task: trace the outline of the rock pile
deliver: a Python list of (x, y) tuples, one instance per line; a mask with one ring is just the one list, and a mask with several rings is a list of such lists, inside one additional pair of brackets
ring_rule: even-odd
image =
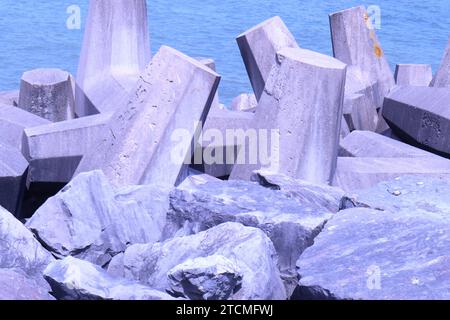
[(229, 109), (220, 104), (217, 89), (220, 79), (211, 58), (192, 58), (172, 48), (163, 45), (151, 59), (145, 0), (124, 1), (91, 0), (77, 78), (59, 69), (38, 69), (24, 74), (20, 91), (0, 93), (0, 299), (206, 300), (367, 299), (450, 299), (449, 288), (450, 176), (450, 126), (449, 55), (448, 50), (434, 79), (429, 65), (398, 64), (394, 77), (364, 7), (353, 8), (329, 15), (334, 58), (301, 48), (280, 17), (271, 18), (238, 36), (237, 40), (254, 92), (238, 95)]

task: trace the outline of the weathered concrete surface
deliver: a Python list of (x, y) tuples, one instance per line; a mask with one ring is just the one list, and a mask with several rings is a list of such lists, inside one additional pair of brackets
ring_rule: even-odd
[(23, 271), (15, 269), (2, 269), (0, 271), (0, 300), (15, 300), (13, 301), (22, 300), (55, 300), (49, 293), (49, 288), (43, 285), (34, 279), (27, 276)]
[(169, 291), (172, 295), (193, 300), (228, 300), (234, 294), (239, 291), (242, 284), (242, 276), (237, 265), (232, 261), (220, 255), (213, 255), (215, 256), (202, 257), (188, 260), (172, 269), (168, 272), (170, 287)]
[(432, 87), (450, 87), (450, 36), (449, 39), (448, 44), (443, 57), (441, 64), (432, 81), (431, 84)]
[(257, 103), (256, 96), (253, 94), (240, 94), (239, 96), (235, 97), (232, 101), (231, 105), (231, 109), (235, 111), (239, 111), (254, 112), (258, 102)]
[(2, 145), (0, 141), (0, 206), (2, 206), (6, 209), (14, 214), (18, 214), (25, 186), (25, 174), (28, 167), (28, 163), (25, 159), (20, 151), (12, 147)]
[(375, 209), (352, 209), (339, 212), (327, 224), (323, 231), (315, 240), (315, 244), (304, 252), (298, 262), (302, 298), (317, 298), (404, 300), (449, 299), (450, 276), (448, 270), (449, 251), (450, 205), (448, 194), (450, 187), (448, 182), (422, 177), (402, 177), (381, 184), (360, 194), (357, 198)]
[(395, 80), (397, 85), (402, 86), (429, 86), (433, 78), (432, 66), (428, 64), (397, 64), (395, 72)]
[(344, 139), (349, 133), (350, 135), (350, 129), (345, 118), (343, 115), (341, 122), (340, 140)]
[(346, 94), (344, 100), (344, 108), (343, 110), (344, 118), (346, 121), (350, 131), (359, 130), (363, 130), (374, 131), (377, 129), (378, 121), (378, 116), (377, 111), (374, 107), (367, 95), (361, 94)]
[(232, 300), (286, 300), (286, 293), (277, 266), (277, 256), (271, 240), (260, 229), (245, 227), (241, 224), (229, 222), (194, 235), (183, 237), (177, 237), (164, 242), (151, 245), (133, 245), (126, 250), (124, 258), (125, 274), (128, 279), (134, 279), (159, 290), (165, 290), (170, 289), (167, 273), (175, 267), (191, 259), (221, 255), (233, 262), (243, 275), (241, 289), (231, 296)]
[(450, 90), (446, 88), (412, 87), (398, 87), (385, 99), (383, 111), (383, 115), (386, 120), (395, 133), (402, 137), (408, 139), (421, 146), (446, 155), (450, 155)]
[(350, 66), (354, 66), (360, 69), (366, 82), (370, 84), (377, 83), (377, 88), (373, 95), (375, 105), (379, 108), (382, 107), (384, 96), (394, 87), (395, 83), (393, 75), (366, 10), (363, 5), (334, 13), (330, 15), (330, 23), (334, 57), (340, 60)]
[(13, 106), (17, 107), (18, 106), (19, 96), (19, 90), (14, 90), (12, 91), (8, 91), (0, 92), (0, 104), (3, 104), (9, 106)]
[(174, 300), (171, 296), (165, 293), (134, 282), (119, 278), (115, 278), (107, 274), (103, 269), (88, 262), (71, 257), (53, 262), (46, 269), (44, 273), (45, 278), (52, 287), (52, 294), (60, 300)]
[(414, 158), (409, 157), (405, 158), (389, 158), (371, 157), (361, 158), (339, 157), (334, 183), (334, 185), (339, 187), (348, 192), (369, 188), (381, 182), (393, 179), (405, 175), (411, 175), (425, 177), (441, 178), (446, 180), (450, 180), (450, 161), (446, 159), (437, 157), (429, 158), (426, 157)]
[(365, 157), (398, 158), (439, 157), (434, 154), (390, 138), (383, 135), (368, 131), (354, 131), (340, 142), (340, 150), (339, 155), (342, 157), (358, 157), (367, 158)]
[(71, 77), (68, 72), (58, 69), (36, 69), (24, 73), (21, 80), (20, 94), (19, 98), (18, 107), (53, 122), (63, 121), (75, 118), (75, 97), (74, 99)]
[(119, 185), (140, 184), (165, 184), (173, 186), (183, 181), (187, 170), (186, 159), (190, 159), (194, 151), (194, 136), (204, 121), (211, 105), (221, 77), (199, 62), (171, 48), (163, 46), (155, 56), (136, 86), (134, 95), (129, 104), (122, 107), (113, 115), (108, 129), (101, 138), (98, 146), (83, 158), (75, 174), (100, 168), (113, 184)]
[(275, 16), (250, 29), (237, 37), (237, 42), (251, 83), (257, 100), (259, 101), (261, 97), (273, 65), (276, 63), (276, 56), (278, 51), (286, 47), (297, 48), (299, 47), (294, 37), (290, 32), (280, 17)]
[(275, 132), (278, 139), (270, 142), (266, 149), (274, 151), (269, 160), (261, 161), (263, 149), (249, 150), (252, 144), (248, 142), (245, 149), (241, 148), (245, 155), (258, 154), (258, 163), (250, 163), (250, 159), (244, 164), (237, 164), (234, 168), (230, 178), (248, 180), (254, 170), (261, 168), (285, 174), (289, 176), (317, 183), (330, 183), (334, 173), (338, 151), (337, 149), (341, 127), (346, 71), (346, 65), (331, 57), (307, 50), (286, 48), (277, 53), (277, 62), (273, 68), (256, 111), (253, 125), (256, 130), (264, 130), (269, 131), (269, 136)]
[[(195, 58), (201, 63), (212, 70), (212, 71), (217, 72), (216, 68), (216, 64), (214, 60), (211, 58), (199, 57)], [(220, 103), (218, 90), (216, 90), (216, 93), (213, 101), (211, 105), (211, 110), (215, 109), (216, 108), (222, 109), (223, 107)]]
[(49, 263), (54, 260), (50, 253), (46, 251), (27, 228), (10, 213), (0, 206), (0, 269), (19, 269), (21, 270), (30, 277), (36, 278), (42, 276), (42, 272)]
[(220, 180), (210, 175), (191, 169), (190, 168), (189, 175), (179, 186), (178, 184), (178, 188), (183, 189), (189, 189), (194, 188), (199, 185), (205, 184), (209, 182), (219, 182)]
[(45, 125), (51, 122), (47, 120), (35, 115), (13, 106), (0, 105), (0, 140), (2, 144), (11, 146), (19, 150), (22, 150), (22, 138), (24, 129), (36, 126)]
[(83, 156), (95, 149), (99, 143), (99, 139), (108, 128), (108, 124), (112, 115), (111, 113), (100, 114), (67, 121), (29, 128), (24, 130), (23, 147), (23, 152), (30, 165), (27, 177), (27, 184), (34, 182), (57, 182), (66, 183), (70, 181)]
[(107, 265), (113, 256), (122, 252), (131, 244), (140, 243), (153, 243), (160, 239), (166, 219), (166, 213), (168, 209), (168, 196), (170, 191), (157, 186), (128, 187), (118, 190), (112, 188), (103, 174), (99, 170), (88, 173), (80, 174), (55, 196), (49, 199), (33, 216), (27, 223), (27, 227), (31, 229), (52, 253), (59, 257), (72, 256), (86, 260), (101, 266)]
[(141, 73), (151, 59), (149, 33), (147, 18), (147, 8), (145, 0), (94, 0), (90, 2), (83, 44), (80, 57), (76, 81), (76, 113), (79, 117), (98, 113), (111, 112), (126, 104), (129, 96), (133, 91)]

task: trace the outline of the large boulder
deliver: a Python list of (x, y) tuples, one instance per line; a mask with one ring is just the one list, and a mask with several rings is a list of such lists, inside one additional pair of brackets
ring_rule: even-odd
[(450, 203), (447, 195), (450, 190), (450, 183), (426, 178), (403, 177), (399, 179), (383, 183), (361, 194), (358, 198), (375, 209), (363, 208), (344, 210), (334, 216), (327, 224), (324, 230), (315, 240), (315, 244), (304, 252), (298, 262), (300, 282), (297, 298), (304, 299), (334, 299), (429, 300), (427, 299), (446, 300), (450, 298), (450, 276), (448, 269), (450, 250)]
[[(252, 139), (241, 149), (238, 158), (238, 164), (234, 166), (231, 176), (232, 179), (249, 180), (253, 171), (261, 168), (285, 174), (292, 177), (309, 181), (315, 183), (330, 183), (335, 170), (343, 109), (343, 103), (346, 69), (346, 65), (336, 59), (312, 51), (295, 48), (284, 48), (277, 53), (277, 61), (274, 65), (254, 117), (253, 127), (257, 138)], [(272, 139), (266, 139), (269, 134)], [(264, 142), (264, 132), (266, 137)]]
[(130, 102), (121, 106), (114, 114), (107, 128), (92, 151), (84, 156), (75, 174), (92, 170), (101, 169), (114, 185), (165, 184), (171, 187), (183, 181), (187, 174), (189, 162), (194, 151), (192, 147), (194, 138), (210, 109), (221, 76), (199, 62), (171, 48), (163, 46), (154, 57), (136, 85)]
[(115, 278), (109, 275), (101, 268), (88, 262), (71, 257), (53, 262), (46, 269), (44, 273), (45, 278), (51, 286), (53, 295), (60, 300), (174, 300), (171, 296), (165, 293), (134, 282), (119, 278)]
[(231, 261), (242, 274), (242, 284), (240, 289), (230, 297), (234, 300), (281, 300), (286, 299), (286, 293), (277, 266), (277, 256), (271, 240), (259, 229), (247, 227), (237, 223), (225, 223), (195, 235), (174, 238), (161, 243), (130, 246), (125, 253), (124, 258), (125, 275), (129, 279), (134, 279), (159, 290), (169, 290), (171, 286), (168, 276), (169, 272), (179, 265), (185, 263), (189, 260), (203, 257), (207, 258), (213, 256), (220, 255)]
[(124, 251), (128, 245), (139, 243), (152, 243), (159, 240), (165, 221), (168, 204), (168, 191), (157, 186), (128, 187), (120, 190), (115, 190), (100, 171), (95, 171), (88, 173), (81, 174), (74, 179), (55, 196), (49, 199), (34, 215), (27, 223), (27, 227), (31, 229), (52, 253), (61, 258), (69, 255), (89, 261), (102, 266), (106, 265), (114, 255)]
[(141, 73), (151, 59), (149, 32), (147, 17), (147, 5), (145, 0), (116, 0), (112, 1), (106, 0), (92, 0), (89, 4), (88, 16), (86, 22), (84, 39), (79, 62), (76, 80), (76, 113), (79, 117), (101, 113), (114, 111), (128, 102), (128, 97), (133, 91)]
[(49, 293), (49, 288), (43, 285), (34, 279), (26, 275), (23, 271), (15, 269), (0, 269), (0, 300), (53, 300), (52, 296)]
[(278, 51), (286, 47), (295, 48), (299, 47), (295, 39), (280, 17), (275, 16), (248, 30), (237, 37), (237, 40), (244, 63), (257, 100), (259, 101), (261, 97), (272, 68), (276, 61), (276, 55)]

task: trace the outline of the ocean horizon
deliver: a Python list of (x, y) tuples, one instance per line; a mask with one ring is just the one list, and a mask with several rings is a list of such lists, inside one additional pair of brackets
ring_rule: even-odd
[[(221, 102), (229, 105), (232, 99), (239, 94), (252, 91), (235, 39), (238, 35), (255, 25), (275, 15), (279, 15), (294, 35), (301, 47), (331, 55), (332, 51), (328, 19), (330, 13), (362, 4), (366, 6), (379, 9), (378, 26), (376, 31), (392, 69), (399, 63), (431, 64), (434, 72), (439, 65), (450, 34), (450, 0), (434, 1), (429, 0), (413, 1), (400, 0), (395, 2), (385, 0), (371, 1), (346, 1), (320, 2), (309, 0), (262, 1), (252, 0), (244, 1), (230, 0), (222, 2), (209, 0), (194, 0), (189, 2), (178, 0), (169, 1), (148, 0), (148, 9), (152, 54), (156, 53), (159, 47), (164, 44), (175, 48), (193, 57), (209, 57), (215, 60), (218, 73), (222, 76), (219, 92)], [(19, 1), (9, 0), (0, 0), (0, 30), (2, 30), (0, 56), (1, 69), (0, 78), (0, 91), (19, 89), (21, 73), (35, 68), (52, 67), (64, 69), (76, 75), (79, 56), (81, 48), (89, 0), (38, 1), (26, 0)], [(66, 23), (69, 17), (68, 8), (73, 5), (79, 6), (81, 15), (81, 29), (68, 29)]]

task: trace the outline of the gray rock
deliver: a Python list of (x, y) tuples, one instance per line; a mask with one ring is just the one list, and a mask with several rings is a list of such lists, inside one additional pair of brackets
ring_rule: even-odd
[(136, 86), (134, 95), (129, 103), (119, 108), (112, 117), (108, 128), (95, 149), (84, 157), (75, 174), (100, 168), (114, 185), (144, 184), (165, 184), (172, 187), (184, 180), (188, 167), (186, 159), (190, 160), (193, 153), (194, 136), (207, 115), (221, 77), (199, 62), (171, 48), (163, 46), (155, 56)]
[(14, 90), (12, 91), (8, 91), (0, 92), (0, 104), (3, 104), (9, 106), (13, 106), (17, 107), (18, 106), (19, 94), (19, 90)]
[(448, 44), (443, 57), (442, 60), (441, 64), (432, 81), (431, 84), (432, 87), (450, 87), (450, 36), (449, 39)]
[(378, 210), (360, 208), (341, 211), (328, 222), (324, 230), (315, 240), (315, 244), (304, 252), (297, 264), (299, 269), (301, 292), (300, 298), (329, 298), (364, 300), (410, 300), (449, 299), (450, 294), (447, 289), (450, 284), (448, 269), (450, 217), (450, 203), (445, 195), (449, 189), (449, 184), (438, 181), (406, 178), (400, 180), (384, 183), (365, 194), (364, 199), (371, 201), (373, 205), (381, 206)]
[(349, 133), (350, 135), (350, 129), (345, 118), (343, 116), (341, 122), (340, 140), (344, 139)]
[(138, 280), (159, 290), (171, 289), (167, 275), (173, 268), (191, 259), (221, 255), (233, 262), (242, 274), (242, 287), (231, 298), (235, 300), (286, 300), (286, 293), (277, 268), (277, 257), (274, 247), (270, 240), (260, 229), (245, 227), (237, 223), (225, 223), (195, 235), (171, 239), (165, 242), (152, 245), (133, 245), (126, 250), (124, 260), (126, 278)]
[(340, 156), (345, 157), (360, 157), (365, 158), (369, 157), (400, 158), (434, 157), (439, 157), (434, 154), (390, 138), (383, 135), (368, 131), (354, 131), (340, 142)]
[(280, 17), (275, 16), (250, 29), (237, 37), (237, 40), (244, 63), (257, 100), (259, 101), (263, 93), (264, 88), (271, 71), (272, 67), (276, 62), (276, 55), (278, 51), (286, 47), (298, 48), (297, 42)]
[(173, 300), (173, 298), (167, 294), (134, 282), (119, 278), (115, 278), (107, 274), (103, 269), (88, 262), (71, 257), (53, 262), (45, 269), (44, 276), (52, 288), (52, 294), (59, 299), (64, 300)]
[(374, 131), (377, 129), (378, 121), (378, 117), (377, 110), (371, 102), (367, 95), (361, 94), (345, 94), (343, 114), (348, 126), (350, 131), (359, 130), (363, 130)]
[[(215, 59), (210, 58), (200, 57), (195, 58), (201, 63), (212, 70), (212, 71), (216, 72), (216, 64), (214, 60)], [(213, 101), (211, 105), (211, 109), (216, 108), (222, 108), (220, 102), (219, 97), (219, 93), (217, 89), (216, 92), (216, 93)]]
[[(277, 61), (272, 70), (256, 111), (253, 127), (261, 133), (263, 129), (272, 137), (267, 146), (256, 148), (250, 143), (240, 150), (239, 158), (245, 160), (234, 166), (231, 176), (232, 179), (248, 180), (254, 170), (263, 169), (274, 171), (293, 177), (316, 183), (330, 183), (334, 173), (338, 151), (337, 147), (340, 135), (346, 70), (345, 64), (333, 58), (309, 50), (286, 48), (278, 52)], [(257, 159), (253, 164), (251, 158), (256, 152)], [(271, 149), (270, 156), (264, 155)], [(265, 144), (259, 141), (258, 145)]]
[(395, 83), (393, 75), (375, 32), (368, 14), (364, 6), (360, 6), (330, 14), (330, 23), (334, 57), (351, 66), (358, 68), (361, 72), (365, 81), (371, 85), (376, 83), (376, 89), (373, 93), (373, 101), (377, 108), (382, 107), (384, 96), (394, 87)]
[(54, 300), (52, 296), (49, 293), (49, 288), (43, 285), (34, 279), (29, 277), (20, 270), (12, 269), (0, 269), (0, 300)]
[(25, 130), (23, 140), (23, 152), (30, 165), (27, 177), (27, 184), (34, 182), (53, 182), (66, 183), (70, 181), (73, 176), (75, 171), (84, 155), (96, 148), (99, 142), (99, 139), (108, 127), (108, 123), (111, 118), (111, 113), (105, 113), (92, 116), (34, 127)]
[(108, 265), (107, 269), (108, 274), (112, 276), (117, 278), (121, 278), (125, 277), (124, 270), (124, 253), (120, 253), (113, 257)]
[(205, 184), (209, 182), (219, 182), (220, 180), (214, 177), (207, 174), (204, 174), (191, 169), (190, 171), (190, 175), (178, 186), (178, 188), (183, 189), (188, 189), (195, 188), (196, 186)]
[(234, 294), (241, 289), (242, 281), (242, 275), (235, 263), (221, 255), (202, 257), (189, 260), (175, 267), (168, 272), (168, 276), (170, 285), (170, 293), (175, 296), (179, 296), (193, 300), (228, 300)]
[(0, 140), (2, 144), (11, 146), (19, 150), (22, 150), (22, 140), (24, 129), (43, 125), (51, 123), (49, 121), (40, 117), (13, 106), (6, 106), (0, 105)]
[(428, 64), (397, 64), (395, 72), (395, 76), (396, 84), (400, 86), (429, 86), (433, 78), (432, 66)]
[(151, 59), (149, 32), (147, 17), (147, 6), (145, 0), (135, 0), (131, 2), (127, 0), (92, 0), (89, 5), (89, 11), (86, 23), (84, 39), (77, 72), (76, 99), (76, 112), (79, 117), (106, 112), (112, 112), (126, 104), (128, 100), (128, 96), (132, 94), (141, 73)]
[(49, 199), (34, 215), (27, 223), (27, 227), (31, 229), (50, 251), (59, 257), (72, 256), (83, 259), (102, 266), (107, 265), (113, 256), (125, 250), (128, 245), (138, 243), (152, 243), (159, 240), (165, 221), (168, 204), (168, 198), (169, 191), (157, 186), (128, 187), (120, 190), (114, 190), (100, 170), (88, 173), (80, 174), (55, 196)]
[(20, 210), (21, 202), (25, 186), (25, 174), (28, 167), (28, 163), (23, 156), (20, 151), (12, 147), (2, 145), (0, 141), (0, 206), (2, 206), (6, 209), (14, 214), (18, 214)]
[(405, 175), (411, 175), (425, 177), (432, 177), (446, 180), (450, 180), (450, 161), (446, 159), (438, 157), (421, 157), (417, 158), (407, 157), (398, 158), (374, 157), (357, 158), (347, 157), (339, 157), (338, 163), (333, 185), (337, 186), (348, 192), (353, 192), (359, 190), (370, 188), (381, 182), (390, 180)]
[(237, 111), (244, 111), (249, 112), (253, 110), (257, 107), (257, 103), (256, 96), (253, 94), (240, 94), (239, 96), (235, 97), (232, 101), (231, 105), (231, 109)]
[(42, 277), (42, 272), (49, 263), (54, 260), (50, 253), (46, 251), (27, 228), (10, 213), (1, 207), (0, 208), (0, 269), (20, 269), (31, 278)]
[(67, 120), (75, 118), (75, 103), (71, 78), (68, 72), (58, 69), (36, 69), (24, 73), (22, 77), (18, 107), (48, 120), (54, 122)]
[(421, 146), (442, 154), (450, 155), (450, 90), (446, 88), (414, 87), (399, 87), (386, 97), (383, 110), (383, 115), (386, 120), (395, 133), (402, 137), (406, 138)]

